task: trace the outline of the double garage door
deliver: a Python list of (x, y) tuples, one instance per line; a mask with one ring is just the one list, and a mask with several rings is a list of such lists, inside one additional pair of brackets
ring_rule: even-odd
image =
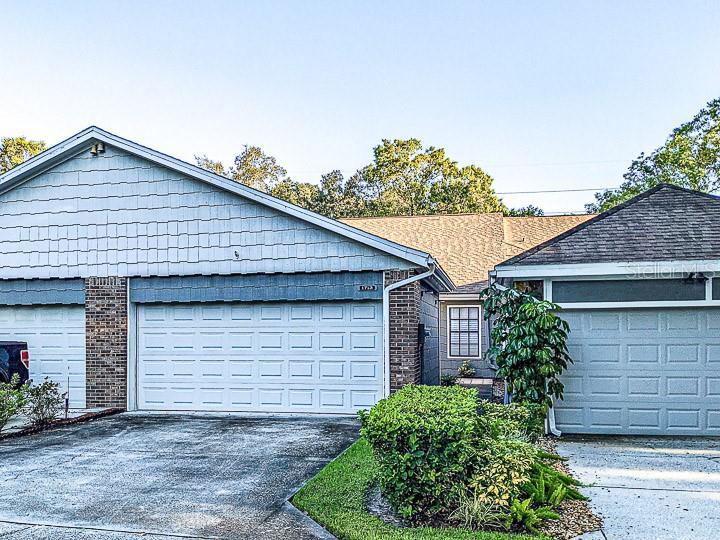
[(306, 303), (141, 304), (137, 306), (137, 402), (139, 410), (188, 410), (348, 413), (371, 406), (382, 397), (382, 306), (380, 302), (314, 302)]
[(556, 422), (561, 430), (568, 433), (698, 435), (720, 435), (720, 308), (696, 309), (650, 309), (563, 311), (562, 315), (570, 324), (569, 350), (574, 363), (563, 376), (565, 387), (564, 400), (556, 405)]

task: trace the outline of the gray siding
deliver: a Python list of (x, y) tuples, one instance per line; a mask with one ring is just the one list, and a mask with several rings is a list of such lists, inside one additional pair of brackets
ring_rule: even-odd
[[(463, 358), (448, 357), (448, 306), (453, 305), (479, 305), (479, 302), (467, 301), (451, 301), (443, 300), (440, 306), (440, 327), (439, 351), (440, 357), (441, 375), (451, 375), (456, 376), (458, 369), (464, 360)], [(489, 347), (489, 327), (487, 322), (483, 319), (480, 326), (481, 359), (471, 359), (471, 364), (476, 370), (476, 377), (494, 377), (494, 371), (486, 360), (485, 356)]]
[(85, 301), (84, 281), (80, 279), (49, 279), (29, 280), (15, 279), (13, 280), (0, 280), (0, 305), (10, 306), (15, 305), (83, 305)]
[[(139, 303), (200, 302), (218, 302), (241, 301), (251, 302), (266, 301), (366, 300), (382, 300), (383, 272), (369, 272), (347, 273), (340, 273), (228, 276), (194, 276), (137, 278), (130, 280), (130, 301)], [(375, 287), (373, 291), (360, 291), (361, 286)]]
[(425, 340), (424, 347), (422, 380), (423, 384), (435, 385), (440, 383), (439, 347), (439, 303), (438, 294), (426, 287), (423, 287), (421, 302), (420, 322), (425, 325), (425, 329), (429, 334)]
[(2, 259), (0, 278), (63, 278), (78, 277), (277, 273), (374, 270), (410, 268), (406, 262), (337, 234), (108, 146), (105, 153), (93, 158), (87, 151), (0, 195), (0, 255)]

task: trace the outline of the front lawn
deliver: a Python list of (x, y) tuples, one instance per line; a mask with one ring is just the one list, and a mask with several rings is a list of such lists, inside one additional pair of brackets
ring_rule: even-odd
[(381, 539), (402, 540), (525, 540), (538, 537), (512, 534), (488, 532), (477, 532), (454, 528), (397, 528), (386, 523), (366, 510), (365, 500), (368, 492), (376, 480), (376, 466), (369, 443), (361, 438), (306, 484), (292, 499), (293, 504), (342, 540), (376, 540)]

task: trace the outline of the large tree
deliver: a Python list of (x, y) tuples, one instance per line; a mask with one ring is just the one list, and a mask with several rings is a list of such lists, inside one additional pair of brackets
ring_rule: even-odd
[(46, 146), (44, 142), (31, 140), (24, 137), (7, 137), (0, 139), (0, 174), (2, 174), (32, 157), (45, 150)]
[(492, 190), (492, 178), (479, 167), (472, 165), (461, 167), (447, 156), (444, 149), (432, 147), (424, 148), (418, 139), (394, 140), (384, 139), (374, 150), (374, 159), (372, 163), (358, 171), (359, 179), (357, 183), (363, 197), (367, 202), (366, 214), (379, 216), (396, 215), (415, 215), (447, 213), (504, 211), (506, 207)]
[(668, 183), (704, 192), (712, 192), (720, 189), (720, 97), (710, 102), (691, 120), (674, 129), (663, 145), (647, 155), (641, 153), (623, 176), (625, 181), (619, 188), (596, 193), (595, 202), (585, 206), (589, 212), (605, 211), (661, 183)]
[(279, 165), (274, 157), (266, 154), (260, 147), (245, 145), (242, 151), (235, 157), (233, 165), (228, 169), (220, 162), (209, 159), (206, 155), (195, 155), (197, 165), (216, 173), (230, 178), (250, 187), (266, 192), (270, 191), (275, 185), (287, 179), (287, 171)]

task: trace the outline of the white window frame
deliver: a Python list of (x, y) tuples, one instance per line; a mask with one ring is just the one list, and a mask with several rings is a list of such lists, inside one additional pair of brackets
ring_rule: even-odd
[[(630, 308), (681, 308), (704, 307), (720, 307), (720, 300), (712, 300), (712, 282), (713, 278), (719, 279), (718, 273), (707, 272), (706, 277), (708, 278), (705, 284), (705, 300), (655, 301), (648, 300), (642, 301), (614, 302), (584, 302), (558, 303), (561, 309), (607, 309)], [(566, 281), (575, 281), (580, 280), (585, 281), (619, 279), (617, 280), (628, 279), (624, 276), (612, 275), (598, 275), (594, 276), (564, 276), (559, 280)], [(545, 299), (553, 303), (552, 290), (553, 279), (545, 279)], [(657, 277), (661, 278), (680, 278), (686, 274), (675, 273)]]
[[(482, 306), (479, 304), (448, 304), (446, 308), (446, 322), (447, 334), (446, 338), (447, 352), (447, 358), (454, 359), (472, 359), (474, 360), (482, 358), (482, 321), (483, 323)], [(454, 308), (478, 308), (478, 356), (462, 355), (451, 355), (451, 323), (450, 310)]]

